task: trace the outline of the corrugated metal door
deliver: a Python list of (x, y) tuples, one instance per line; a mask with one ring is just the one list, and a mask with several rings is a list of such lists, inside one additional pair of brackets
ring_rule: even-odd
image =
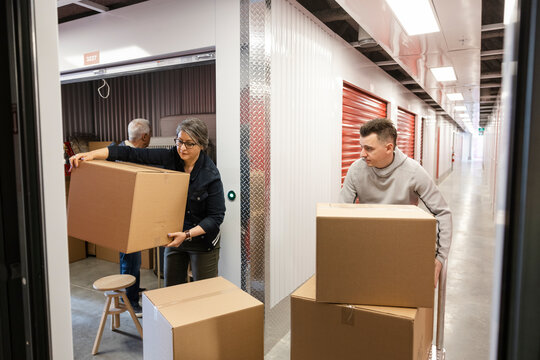
[(397, 147), (406, 155), (411, 158), (414, 158), (415, 134), (415, 121), (416, 115), (408, 111), (398, 107), (397, 116), (398, 114), (397, 129), (398, 136), (397, 139)]
[(359, 129), (367, 121), (377, 118), (385, 118), (387, 115), (387, 102), (368, 93), (344, 81), (343, 90), (343, 104), (342, 127), (342, 173), (341, 182), (343, 182), (349, 168), (354, 161), (360, 158), (360, 138)]

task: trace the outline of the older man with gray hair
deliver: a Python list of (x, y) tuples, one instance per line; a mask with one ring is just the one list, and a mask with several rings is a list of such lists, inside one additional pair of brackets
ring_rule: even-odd
[[(120, 252), (120, 273), (132, 275), (136, 278), (136, 282), (131, 286), (126, 289), (126, 294), (137, 316), (142, 315), (142, 309), (139, 303), (139, 292), (144, 289), (140, 289), (140, 279), (141, 251), (128, 254)], [(138, 118), (131, 121), (128, 125), (128, 139), (120, 143), (119, 146), (127, 146), (135, 148), (147, 148), (150, 142), (151, 136), (151, 128), (149, 120)]]
[(131, 121), (128, 125), (128, 139), (119, 144), (138, 148), (145, 148), (149, 145), (151, 137), (151, 129), (150, 122), (147, 120), (142, 118), (138, 118)]

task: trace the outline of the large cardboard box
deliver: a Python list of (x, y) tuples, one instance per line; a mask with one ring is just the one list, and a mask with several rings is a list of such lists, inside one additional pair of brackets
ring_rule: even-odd
[(88, 144), (88, 151), (91, 151), (107, 147), (113, 143), (112, 141), (89, 141)]
[(87, 258), (86, 251), (85, 241), (80, 240), (70, 236), (68, 236), (68, 245), (69, 263), (71, 263)]
[(425, 360), (428, 356), (433, 334), (433, 310), (426, 308), (402, 308), (319, 303), (315, 301), (316, 283), (314, 276), (291, 295), (291, 360), (365, 359), (374, 360)]
[[(67, 240), (68, 248), (69, 264), (86, 258), (87, 257), (86, 246), (86, 242), (82, 240), (74, 238), (69, 235)], [(70, 183), (70, 177), (66, 175), (65, 180), (65, 185), (66, 205), (67, 205)]]
[(68, 204), (68, 234), (95, 244), (127, 253), (156, 247), (170, 243), (166, 233), (182, 230), (189, 180), (189, 175), (185, 173), (129, 163), (102, 161), (82, 162), (72, 173)]
[(143, 354), (145, 360), (168, 360), (172, 359), (191, 360), (243, 360), (262, 360), (264, 355), (264, 307), (262, 303), (223, 278), (219, 277), (150, 291), (143, 292)]
[(409, 205), (317, 204), (317, 248), (316, 253), (317, 301), (334, 303), (433, 308), (434, 296), (434, 265), (436, 242), (436, 221), (434, 217), (417, 207)]

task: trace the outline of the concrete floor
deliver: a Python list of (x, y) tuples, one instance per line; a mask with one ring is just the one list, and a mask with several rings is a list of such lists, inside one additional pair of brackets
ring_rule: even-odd
[[(439, 186), (453, 212), (453, 241), (448, 266), (445, 336), (446, 359), (488, 359), (491, 304), (495, 229), (491, 212), (491, 203), (487, 182), (480, 162), (465, 162), (455, 165), (454, 170)], [(73, 334), (75, 359), (92, 359), (91, 351), (105, 300), (103, 294), (92, 289), (92, 283), (98, 278), (119, 272), (118, 265), (93, 258), (89, 258), (70, 265), (71, 277)], [(98, 359), (142, 359), (142, 342), (128, 314), (124, 313), (121, 317), (121, 332), (110, 332), (110, 322), (108, 322), (103, 335)], [(290, 332), (265, 356), (265, 360), (289, 360)], [(157, 279), (151, 270), (142, 270), (141, 287), (152, 289), (157, 287)]]

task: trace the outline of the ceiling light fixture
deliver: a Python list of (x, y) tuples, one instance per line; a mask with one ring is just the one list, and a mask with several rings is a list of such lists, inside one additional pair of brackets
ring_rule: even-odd
[(453, 81), (457, 80), (455, 72), (453, 67), (451, 66), (447, 66), (449, 67), (444, 67), (430, 68), (431, 71), (436, 80), (436, 81), (440, 82), (449, 81)]
[(455, 106), (454, 109), (456, 111), (467, 111), (467, 110), (466, 106), (462, 105), (458, 105), (460, 106)]
[(411, 0), (407, 1), (399, 0), (385, 0), (408, 35), (411, 36), (436, 32), (440, 31), (430, 0)]
[(452, 101), (463, 101), (464, 99), (462, 93), (450, 93), (448, 94), (447, 95), (448, 99)]

